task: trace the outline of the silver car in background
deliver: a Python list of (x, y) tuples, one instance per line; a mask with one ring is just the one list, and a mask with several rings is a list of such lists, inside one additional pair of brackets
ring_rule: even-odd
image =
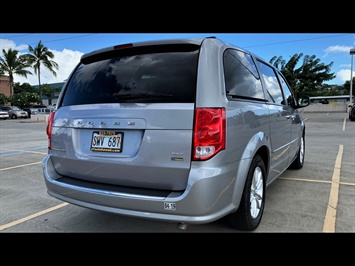
[(282, 173), (289, 168), (302, 169), (305, 156), (305, 125), (298, 110), (309, 105), (309, 97), (297, 97), (286, 81), (281, 72), (259, 57), (247, 51), (213, 37), (203, 38), (151, 41), (118, 45), (94, 51), (83, 56), (64, 86), (57, 102), (57, 109), (49, 114), (47, 130), (49, 142), (47, 155), (42, 162), (45, 181), (49, 195), (64, 201), (87, 208), (129, 216), (175, 222), (183, 225), (209, 223), (225, 217), (233, 228), (249, 231), (256, 229), (261, 221), (265, 205), (266, 188)]
[(1, 109), (8, 112), (9, 117), (12, 119), (25, 118), (25, 119), (29, 118), (29, 117), (28, 113), (20, 108), (21, 107), (15, 106), (2, 106)]

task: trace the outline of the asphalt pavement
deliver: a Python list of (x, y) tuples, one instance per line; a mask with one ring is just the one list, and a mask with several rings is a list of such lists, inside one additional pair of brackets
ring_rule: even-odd
[[(129, 217), (100, 212), (66, 203), (51, 197), (47, 194), (43, 175), (41, 161), (47, 153), (46, 117), (34, 115), (30, 119), (0, 120), (0, 233), (10, 233), (14, 232), (29, 233), (187, 233), (242, 233), (229, 227), (223, 219), (209, 224), (195, 225), (189, 225), (185, 230), (181, 230), (176, 223), (163, 222)], [(355, 122), (349, 121), (347, 113), (304, 113), (303, 118), (306, 124), (306, 151), (304, 168), (297, 170), (287, 170), (272, 184), (266, 189), (266, 204), (263, 218), (259, 227), (252, 233), (355, 233)]]

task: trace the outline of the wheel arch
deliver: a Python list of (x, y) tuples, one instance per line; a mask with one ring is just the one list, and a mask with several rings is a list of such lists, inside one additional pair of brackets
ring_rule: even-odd
[[(239, 207), (244, 189), (248, 172), (254, 157), (258, 154), (260, 155), (264, 162), (266, 170), (266, 178), (267, 179), (270, 167), (270, 157), (269, 138), (262, 132), (258, 132), (260, 133), (254, 135), (250, 140), (244, 151), (243, 156), (239, 163), (236, 174), (236, 179), (233, 197), (233, 203), (235, 206), (235, 210)], [(265, 179), (265, 184), (267, 183)]]

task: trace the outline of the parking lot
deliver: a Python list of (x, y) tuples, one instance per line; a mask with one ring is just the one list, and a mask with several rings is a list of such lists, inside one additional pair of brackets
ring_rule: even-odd
[[(304, 113), (303, 118), (306, 124), (306, 154), (304, 167), (300, 170), (288, 170), (279, 177), (266, 191), (266, 204), (263, 218), (260, 225), (253, 233), (276, 232), (280, 233), (289, 232), (304, 232), (317, 233), (321, 232), (338, 233), (355, 232), (355, 122), (349, 121), (347, 113)], [(236, 233), (240, 232), (230, 228), (223, 219), (209, 224), (195, 225), (189, 225), (186, 230), (179, 229), (175, 223), (162, 222), (135, 218), (111, 214), (83, 208), (63, 202), (51, 197), (47, 194), (43, 176), (41, 161), (47, 153), (47, 147), (46, 124), (45, 119), (33, 116), (32, 119), (0, 120), (0, 233), (13, 232), (119, 232), (123, 233), (132, 232), (197, 232)]]

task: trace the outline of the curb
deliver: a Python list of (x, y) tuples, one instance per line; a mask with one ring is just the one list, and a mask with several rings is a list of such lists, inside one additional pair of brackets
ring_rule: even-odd
[(32, 118), (29, 120), (23, 120), (19, 122), (21, 123), (47, 123), (48, 121), (48, 116), (50, 115), (35, 115), (30, 117)]

